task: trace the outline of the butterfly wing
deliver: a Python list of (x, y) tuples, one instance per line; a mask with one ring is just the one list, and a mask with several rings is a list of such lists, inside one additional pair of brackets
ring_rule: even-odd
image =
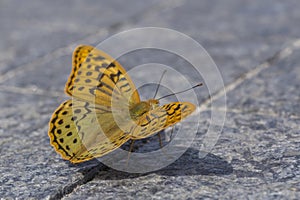
[(139, 120), (137, 121), (137, 125), (132, 132), (131, 137), (131, 139), (139, 139), (146, 138), (164, 129), (177, 123), (192, 113), (196, 108), (194, 104), (187, 102), (175, 102), (167, 104), (158, 107), (141, 116)]
[(118, 100), (120, 106), (128, 107), (128, 105), (134, 104), (140, 102), (139, 95), (132, 81), (124, 69), (117, 61), (107, 54), (91, 46), (81, 45), (76, 48), (73, 54), (73, 67), (65, 88), (66, 93), (76, 98), (101, 105), (111, 106), (111, 101), (113, 96), (117, 102)]
[[(119, 147), (126, 142), (129, 138), (130, 125), (121, 120), (128, 119), (128, 109), (130, 105), (140, 102), (139, 96), (133, 83), (120, 64), (107, 54), (90, 46), (83, 45), (76, 48), (73, 54), (73, 67), (65, 88), (66, 93), (74, 98), (65, 102), (59, 106), (52, 116), (49, 125), (49, 135), (51, 142), (57, 152), (61, 154), (63, 158), (69, 160), (74, 163), (82, 162), (93, 158), (102, 156)], [(113, 112), (118, 114), (119, 123), (116, 123)]]
[(50, 138), (52, 147), (61, 154), (63, 158), (75, 163), (86, 161), (96, 157), (102, 156), (116, 149), (130, 139), (139, 139), (148, 137), (161, 130), (178, 122), (193, 112), (195, 108), (194, 104), (183, 102), (177, 102), (164, 105), (149, 111), (143, 115), (135, 122), (131, 123), (126, 122), (131, 119), (127, 109), (131, 106), (139, 103), (140, 99), (137, 91), (133, 83), (120, 64), (111, 57), (103, 52), (92, 47), (83, 45), (76, 48), (73, 55), (73, 68), (65, 88), (66, 93), (74, 97), (73, 100), (68, 100), (59, 106), (52, 116), (49, 125), (49, 130), (48, 134)]
[(119, 147), (127, 141), (129, 140), (130, 136), (120, 129), (116, 124), (110, 111), (105, 110), (105, 107), (78, 100), (67, 100), (58, 107), (56, 111), (55, 111), (49, 124), (49, 135), (51, 142), (51, 144), (62, 157), (74, 163), (82, 162), (93, 158), (102, 156), (110, 152)]

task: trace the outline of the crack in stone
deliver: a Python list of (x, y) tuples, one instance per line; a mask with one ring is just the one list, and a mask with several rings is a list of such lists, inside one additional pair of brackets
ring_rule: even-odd
[(83, 178), (80, 179), (75, 182), (69, 184), (62, 187), (52, 194), (49, 198), (51, 200), (61, 199), (67, 195), (73, 192), (76, 187), (77, 189), (77, 187), (85, 184), (93, 180), (99, 171), (103, 171), (108, 169), (109, 168), (101, 163), (93, 167), (85, 174), (84, 174)]

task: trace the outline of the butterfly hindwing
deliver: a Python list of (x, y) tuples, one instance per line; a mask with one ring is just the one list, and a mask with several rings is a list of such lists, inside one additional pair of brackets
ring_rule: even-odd
[[(129, 140), (129, 135), (123, 132), (113, 120), (113, 117), (110, 111), (106, 111), (104, 106), (94, 105), (90, 103), (79, 100), (68, 100), (60, 105), (54, 113), (50, 121), (49, 135), (52, 146), (61, 154), (63, 158), (69, 160), (74, 163), (76, 163), (102, 156), (110, 152), (119, 147), (127, 141)], [(106, 119), (105, 121), (101, 119)]]

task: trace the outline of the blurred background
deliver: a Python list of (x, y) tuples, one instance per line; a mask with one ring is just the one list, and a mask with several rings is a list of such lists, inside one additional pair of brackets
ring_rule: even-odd
[[(27, 70), (30, 75), (30, 68), (37, 70), (50, 70), (45, 66), (51, 62), (56, 62), (49, 65), (61, 65), (57, 74), (58, 69), (51, 73), (46, 71), (38, 76), (46, 75), (52, 78), (60, 74), (67, 75), (71, 65), (69, 57), (74, 47), (78, 44), (97, 44), (110, 36), (123, 30), (127, 30), (131, 28), (153, 26), (169, 28), (179, 31), (191, 37), (201, 44), (209, 52), (224, 76), (225, 82), (231, 81), (236, 77), (244, 73), (259, 63), (271, 56), (285, 44), (291, 41), (299, 35), (296, 26), (300, 15), (297, 11), (298, 1), (290, 1), (286, 2), (269, 0), (261, 1), (246, 1), (230, 0), (225, 2), (221, 1), (190, 1), (178, 0), (161, 2), (152, 0), (145, 2), (130, 0), (125, 3), (121, 1), (95, 1), (91, 0), (85, 1), (29, 1), (25, 2), (2, 0), (0, 8), (1, 39), (0, 48), (1, 52), (0, 63), (1, 76), (5, 76), (10, 70)], [(23, 66), (38, 59), (42, 62), (37, 67), (29, 66)], [(29, 86), (28, 83), (15, 83), (13, 79), (11, 85)], [(67, 56), (65, 60), (61, 61), (63, 56)], [(44, 83), (49, 87), (53, 84)]]

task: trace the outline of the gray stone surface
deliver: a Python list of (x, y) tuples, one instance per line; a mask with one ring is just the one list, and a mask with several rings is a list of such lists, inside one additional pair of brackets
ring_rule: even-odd
[[(280, 0), (250, 1), (229, 0), (225, 1), (134, 1), (41, 1), (30, 0), (25, 2), (2, 0), (0, 4), (0, 111), (0, 197), (6, 199), (39, 199), (43, 198), (68, 199), (200, 199), (300, 199), (300, 125), (300, 94), (299, 90), (300, 76), (299, 60), (300, 50), (299, 34), (300, 4), (298, 0), (278, 1)], [(213, 58), (222, 73), (227, 93), (227, 115), (225, 125), (217, 143), (212, 151), (204, 158), (198, 158), (199, 149), (203, 141), (203, 135), (209, 126), (211, 110), (209, 103), (201, 113), (200, 127), (191, 147), (174, 163), (163, 169), (145, 174), (130, 174), (112, 169), (94, 160), (78, 165), (73, 165), (61, 159), (50, 145), (47, 133), (49, 120), (53, 111), (67, 96), (62, 93), (71, 68), (71, 54), (75, 46), (82, 43), (89, 44), (96, 44), (111, 35), (130, 28), (145, 26), (156, 26), (174, 29), (189, 35), (203, 45)], [(120, 59), (125, 68), (129, 69), (137, 65), (150, 62), (163, 63), (181, 70), (189, 64), (174, 55), (147, 50), (133, 53)], [(158, 147), (157, 137), (137, 143), (135, 150), (140, 151)], [(203, 87), (199, 90), (199, 100), (204, 103), (208, 97), (207, 88)], [(198, 82), (192, 71), (187, 70), (186, 74)], [(218, 106), (218, 97), (222, 93), (212, 94)], [(223, 111), (221, 106), (214, 107), (218, 113)], [(140, 74), (141, 78), (146, 78), (148, 74)]]

